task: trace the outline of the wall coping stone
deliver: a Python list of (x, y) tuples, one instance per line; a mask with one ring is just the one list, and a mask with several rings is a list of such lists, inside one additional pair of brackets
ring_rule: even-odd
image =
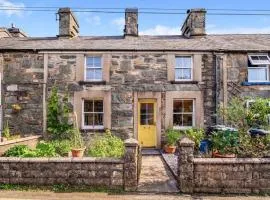
[(124, 160), (123, 159), (111, 158), (103, 158), (85, 157), (81, 158), (63, 157), (44, 158), (27, 158), (9, 157), (0, 157), (0, 162), (22, 162), (41, 163), (51, 163), (55, 162), (70, 163), (76, 163), (80, 162), (80, 163), (84, 162), (93, 163), (110, 163), (123, 164), (124, 162)]
[(139, 145), (138, 141), (137, 140), (133, 138), (128, 138), (130, 139), (126, 139), (124, 142), (125, 146), (128, 147), (135, 147)]
[(21, 138), (13, 140), (2, 142), (0, 142), (0, 146), (4, 146), (7, 145), (21, 142), (30, 140), (37, 139), (41, 138), (43, 136), (29, 136), (27, 137)]
[(194, 158), (193, 162), (195, 163), (193, 164), (261, 164), (265, 163), (270, 164), (270, 158)]
[(184, 147), (194, 147), (195, 146), (195, 142), (191, 140), (187, 137), (183, 136), (185, 137), (183, 137), (178, 141), (179, 145), (179, 146)]

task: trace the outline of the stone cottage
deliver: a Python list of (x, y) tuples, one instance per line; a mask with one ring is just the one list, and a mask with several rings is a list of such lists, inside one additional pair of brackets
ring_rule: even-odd
[[(24, 134), (46, 134), (47, 101), (51, 87), (56, 84), (61, 92), (68, 91), (71, 108), (78, 114), (78, 122), (83, 132), (90, 137), (92, 133), (98, 133), (106, 129), (111, 129), (113, 133), (123, 138), (134, 137), (145, 147), (160, 147), (164, 139), (164, 133), (167, 128), (183, 129), (190, 127), (204, 127), (215, 124), (220, 123), (215, 114), (219, 106), (226, 106), (233, 96), (255, 96), (270, 97), (270, 90), (269, 69), (270, 35), (265, 34), (245, 34), (207, 35), (205, 28), (206, 9), (189, 9), (179, 35), (165, 35), (161, 36), (139, 35), (138, 27), (138, 9), (126, 9), (124, 33), (119, 36), (79, 36), (79, 24), (71, 10), (67, 8), (60, 8), (58, 12), (59, 18), (59, 34), (55, 37), (28, 37), (17, 28), (9, 29), (1, 29), (0, 52), (1, 91), (3, 116), (2, 123), (8, 120), (12, 131)], [(14, 113), (11, 108), (12, 104), (19, 104), (22, 108), (21, 112)]]

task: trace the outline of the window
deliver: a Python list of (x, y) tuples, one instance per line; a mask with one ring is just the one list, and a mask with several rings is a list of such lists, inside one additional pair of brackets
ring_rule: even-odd
[(180, 57), (176, 57), (175, 74), (175, 80), (177, 81), (188, 80), (192, 80), (192, 57), (190, 56), (178, 56)]
[(248, 81), (251, 82), (268, 82), (269, 80), (269, 70), (270, 60), (268, 56), (269, 55), (249, 55), (248, 58), (249, 58), (248, 75)]
[(104, 128), (103, 123), (103, 115), (104, 117), (103, 108), (103, 100), (83, 100), (83, 128), (86, 129), (102, 129)]
[(141, 103), (140, 110), (140, 125), (154, 125), (154, 103)]
[(173, 124), (174, 128), (181, 128), (190, 127), (194, 126), (194, 102), (193, 100), (183, 99), (178, 99), (173, 101)]
[(86, 61), (85, 68), (86, 66), (85, 73), (85, 80), (88, 81), (102, 81), (102, 74), (101, 57), (99, 56), (88, 56), (87, 58), (86, 56)]

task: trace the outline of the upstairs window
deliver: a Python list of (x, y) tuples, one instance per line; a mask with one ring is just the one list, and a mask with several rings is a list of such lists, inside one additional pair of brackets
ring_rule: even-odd
[(175, 99), (173, 102), (173, 127), (177, 129), (186, 128), (194, 126), (194, 101), (191, 99)]
[(83, 100), (83, 128), (86, 129), (102, 129), (104, 128), (103, 121), (104, 112), (103, 111), (103, 100)]
[(190, 56), (178, 56), (176, 57), (175, 74), (175, 80), (178, 81), (185, 81), (192, 80), (193, 77), (192, 72), (192, 57)]
[(269, 70), (270, 60), (268, 55), (248, 55), (249, 60), (248, 71), (248, 81), (251, 82), (268, 82), (269, 80)]
[(88, 81), (102, 81), (102, 66), (101, 57), (99, 56), (88, 56), (86, 57), (85, 72), (85, 80)]

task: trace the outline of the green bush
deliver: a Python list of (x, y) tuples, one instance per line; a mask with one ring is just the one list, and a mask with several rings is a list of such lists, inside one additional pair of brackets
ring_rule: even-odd
[(53, 147), (54, 145), (55, 151), (55, 152), (61, 156), (66, 156), (71, 150), (71, 141), (67, 140), (55, 140), (53, 141), (52, 142)]
[(6, 151), (3, 155), (5, 157), (24, 157), (24, 155), (29, 153), (32, 150), (26, 145), (17, 145), (13, 147), (12, 147)]
[(55, 148), (52, 143), (49, 143), (47, 142), (42, 141), (38, 143), (36, 149), (32, 151), (35, 151), (36, 152), (36, 156), (39, 157), (53, 157), (57, 156)]
[(124, 154), (124, 150), (125, 150), (124, 146), (124, 142), (119, 138), (111, 134), (110, 131), (107, 131), (105, 135), (105, 136), (96, 137), (91, 143), (89, 148), (88, 150), (88, 154), (89, 156), (98, 157), (112, 157), (121, 158)]
[(171, 129), (167, 129), (166, 132), (166, 141), (167, 145), (171, 146), (175, 146), (178, 139), (180, 138), (181, 134), (179, 130), (177, 130), (170, 128)]
[(195, 149), (198, 150), (200, 145), (201, 140), (203, 140), (204, 136), (205, 136), (204, 131), (203, 129), (199, 129), (191, 128), (192, 129), (188, 129), (184, 131), (184, 134), (191, 140), (195, 142)]

